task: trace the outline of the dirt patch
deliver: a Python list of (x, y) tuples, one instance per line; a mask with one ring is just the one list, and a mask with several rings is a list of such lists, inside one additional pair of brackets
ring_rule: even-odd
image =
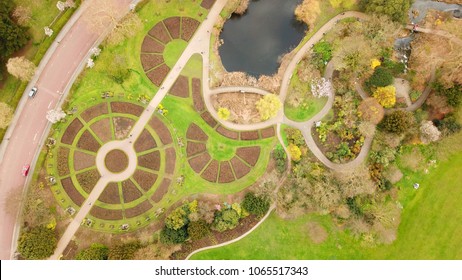
[(112, 134), (110, 124), (110, 120), (109, 118), (105, 118), (94, 123), (90, 126), (91, 129), (101, 141), (105, 143), (111, 140), (112, 140)]
[(251, 147), (243, 147), (237, 148), (236, 153), (239, 157), (252, 166), (256, 166), (255, 165), (257, 162), (260, 155), (260, 147), (258, 146), (255, 146)]
[(170, 35), (173, 39), (179, 39), (180, 37), (180, 28), (181, 18), (179, 17), (171, 17), (164, 20), (164, 23)]
[(168, 191), (168, 187), (170, 186), (171, 182), (171, 180), (167, 178), (164, 178), (159, 186), (154, 193), (151, 198), (154, 202), (158, 203)]
[(229, 120), (235, 123), (241, 124), (245, 124), (261, 122), (260, 116), (256, 107), (256, 103), (261, 100), (263, 96), (259, 94), (253, 93), (232, 92), (228, 93), (222, 93), (210, 96), (210, 99), (213, 106), (216, 111), (220, 108), (225, 108), (229, 110), (231, 114)]
[(82, 122), (78, 119), (76, 117), (66, 129), (61, 139), (61, 142), (67, 144), (71, 145), (78, 132), (83, 128), (83, 126)]
[(81, 136), (77, 144), (77, 147), (82, 149), (85, 150), (91, 151), (96, 153), (99, 149), (101, 145), (98, 142), (91, 133), (87, 130), (81, 135)]
[(249, 167), (243, 163), (240, 159), (235, 156), (230, 161), (236, 177), (238, 179), (242, 178), (250, 172), (250, 167)]
[(218, 133), (230, 139), (236, 140), (239, 139), (239, 132), (234, 131), (227, 129), (224, 127), (220, 125), (216, 130)]
[(219, 163), (217, 160), (212, 160), (211, 162), (204, 171), (201, 175), (202, 178), (210, 182), (216, 182), (217, 180), (218, 171)]
[(158, 177), (156, 174), (151, 173), (140, 170), (137, 169), (133, 175), (132, 177), (144, 191), (147, 191), (152, 188), (152, 187), (155, 183)]
[(153, 54), (141, 54), (141, 61), (144, 71), (147, 71), (156, 67), (164, 63), (163, 55)]
[(193, 123), (188, 127), (188, 129), (186, 135), (187, 138), (191, 140), (202, 141), (206, 141), (208, 140), (208, 136), (205, 133), (200, 127)]
[(94, 106), (87, 109), (83, 112), (82, 111), (81, 117), (87, 122), (91, 121), (94, 118), (99, 116), (108, 114), (108, 108), (107, 103), (101, 103), (99, 104)]
[(193, 158), (188, 161), (191, 167), (196, 173), (200, 173), (202, 169), (206, 166), (206, 164), (210, 161), (211, 157), (208, 153), (205, 153)]
[(143, 131), (136, 141), (135, 140), (134, 148), (137, 153), (151, 149), (158, 147), (154, 139), (148, 130), (144, 129)]
[(171, 39), (168, 32), (163, 23), (164, 22), (158, 22), (148, 33), (149, 35), (163, 43), (166, 44), (171, 41)]
[(190, 157), (203, 152), (206, 150), (206, 144), (204, 143), (199, 143), (188, 141), (187, 143), (187, 147), (186, 151), (187, 153), (187, 157)]
[(74, 169), (77, 171), (93, 166), (95, 166), (96, 161), (95, 156), (84, 153), (79, 151), (75, 151), (74, 154)]
[(70, 173), (69, 164), (68, 157), (69, 159), (69, 154), (70, 150), (68, 148), (60, 147), (59, 146), (57, 157), (57, 167), (59, 176), (63, 176), (68, 174)]
[(186, 41), (189, 41), (192, 37), (200, 24), (197, 20), (191, 18), (185, 17), (182, 18), (182, 23), (181, 27), (182, 31), (181, 38)]
[(133, 115), (139, 117), (142, 113), (144, 109), (142, 106), (127, 102), (112, 102), (111, 105), (111, 109), (113, 113), (124, 113)]
[(99, 172), (95, 169), (93, 169), (76, 175), (76, 178), (79, 184), (85, 192), (89, 194), (92, 190), (98, 181), (100, 177), (100, 176)]
[(232, 171), (230, 163), (227, 161), (225, 161), (220, 163), (220, 171), (219, 176), (218, 183), (228, 183), (234, 181), (235, 179), (234, 175)]
[(64, 190), (70, 198), (76, 205), (81, 206), (85, 200), (85, 199), (75, 187), (70, 177), (67, 178), (60, 181), (62, 185)]
[(168, 174), (173, 174), (175, 169), (176, 159), (176, 153), (175, 149), (171, 147), (171, 148), (166, 149), (165, 154), (166, 152), (166, 163), (165, 172)]
[(157, 86), (159, 87), (167, 75), (169, 73), (170, 69), (166, 64), (162, 64), (162, 65), (151, 71), (146, 73), (147, 77)]
[(129, 118), (123, 117), (114, 117), (113, 120), (115, 133), (115, 137), (117, 140), (121, 140), (126, 138), (131, 130), (135, 122), (135, 121)]
[(259, 135), (258, 131), (244, 131), (240, 133), (240, 139), (243, 140), (257, 140), (259, 139)]
[(155, 151), (141, 156), (138, 156), (138, 165), (146, 168), (154, 170), (159, 171), (160, 167), (161, 158), (160, 153), (159, 151)]
[(123, 199), (124, 203), (128, 203), (137, 199), (141, 197), (143, 195), (142, 194), (137, 188), (134, 183), (130, 180), (126, 180), (122, 182), (122, 187)]
[(130, 218), (138, 216), (146, 212), (152, 208), (152, 205), (149, 203), (150, 202), (146, 200), (132, 208), (130, 208), (125, 210), (125, 214), (126, 218)]
[(141, 48), (141, 52), (146, 53), (157, 53), (161, 54), (164, 50), (164, 45), (155, 40), (148, 36), (146, 36), (143, 41)]
[(197, 78), (193, 78), (192, 81), (192, 93), (194, 108), (195, 108), (197, 112), (201, 112), (205, 110), (205, 106), (202, 95), (201, 84), (201, 80)]
[(163, 122), (158, 118), (154, 115), (149, 122), (149, 125), (155, 130), (161, 141), (164, 145), (167, 145), (172, 143), (173, 141), (170, 132)]
[(275, 136), (275, 130), (273, 126), (266, 128), (261, 130), (261, 135), (263, 139), (273, 137)]
[(170, 91), (170, 95), (171, 94), (178, 97), (187, 98), (189, 97), (189, 82), (187, 77), (180, 75), (175, 82), (172, 87)]
[(203, 0), (201, 4), (201, 8), (202, 7), (206, 9), (210, 9), (212, 7), (216, 0)]
[(97, 206), (93, 206), (89, 214), (96, 218), (106, 220), (119, 220), (123, 219), (123, 215), (122, 210), (117, 210), (105, 209)]
[(105, 165), (108, 170), (114, 173), (119, 173), (125, 170), (128, 166), (128, 156), (121, 150), (116, 149), (111, 151), (106, 155), (105, 160)]
[(217, 122), (208, 111), (206, 111), (201, 114), (202, 119), (210, 126), (213, 128), (217, 125)]
[(327, 239), (328, 235), (328, 234), (324, 227), (319, 224), (320, 223), (314, 222), (312, 221), (307, 224), (307, 230), (309, 238), (314, 242), (312, 243), (318, 244), (322, 243)]
[(102, 193), (98, 199), (99, 201), (110, 204), (120, 204), (121, 202), (119, 194), (119, 187), (117, 183), (113, 182), (112, 182), (107, 185)]

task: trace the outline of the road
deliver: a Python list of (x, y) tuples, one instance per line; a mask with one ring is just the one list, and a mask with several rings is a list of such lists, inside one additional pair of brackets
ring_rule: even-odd
[[(0, 233), (0, 259), (12, 259), (12, 245), (15, 240), (15, 231), (17, 215), (6, 212), (5, 202), (11, 192), (22, 193), (26, 183), (26, 178), (21, 175), (21, 170), (24, 164), (31, 164), (31, 174), (35, 164), (34, 160), (43, 143), (43, 136), (48, 134), (48, 122), (45, 117), (48, 110), (55, 108), (66, 93), (76, 76), (75, 73), (79, 71), (81, 62), (85, 60), (90, 50), (104, 32), (97, 33), (93, 30), (88, 30), (84, 17), (79, 17), (71, 27), (67, 26), (63, 29), (64, 37), (58, 36), (61, 40), (57, 42), (55, 49), (51, 49), (52, 53), (45, 67), (37, 74), (38, 78), (36, 84), (38, 92), (35, 98), (27, 100), (12, 131), (5, 140), (9, 142), (0, 166), (0, 195), (1, 199), (0, 216), (0, 222), (2, 226)], [(131, 0), (118, 0), (117, 7), (128, 11), (128, 6)], [(81, 9), (90, 6), (82, 4)]]

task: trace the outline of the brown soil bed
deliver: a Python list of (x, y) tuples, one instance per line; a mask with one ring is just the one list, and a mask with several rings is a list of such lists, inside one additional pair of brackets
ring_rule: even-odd
[(124, 139), (128, 136), (130, 131), (134, 125), (135, 121), (129, 118), (123, 117), (114, 117), (113, 120), (114, 125), (115, 137), (118, 140)]
[(156, 67), (164, 63), (163, 55), (159, 54), (141, 54), (141, 62), (144, 70), (147, 71)]
[(246, 165), (238, 158), (236, 156), (232, 158), (230, 162), (234, 171), (234, 173), (237, 179), (239, 179), (243, 177), (249, 173), (251, 169)]
[(202, 7), (206, 9), (210, 9), (212, 7), (216, 0), (203, 0), (201, 4), (201, 8)]
[(191, 140), (201, 141), (205, 141), (204, 142), (208, 140), (208, 136), (205, 133), (200, 127), (193, 123), (188, 127), (188, 129), (186, 135), (187, 138)]
[(144, 109), (142, 106), (127, 102), (112, 102), (111, 105), (111, 109), (113, 113), (124, 113), (134, 115), (139, 117), (142, 113)]
[(204, 153), (200, 155), (191, 159), (188, 161), (191, 167), (196, 173), (200, 173), (202, 169), (206, 166), (206, 164), (210, 161), (211, 157), (209, 154), (210, 153)]
[(69, 155), (70, 150), (68, 148), (60, 147), (59, 146), (57, 157), (57, 167), (59, 176), (63, 176), (69, 174), (70, 172), (69, 165), (68, 161)]
[(61, 142), (67, 144), (71, 145), (78, 132), (83, 128), (83, 126), (82, 122), (78, 119), (76, 117), (66, 129), (61, 139)]
[(327, 231), (326, 230), (323, 226), (316, 222), (311, 221), (311, 222), (308, 223), (307, 228), (309, 238), (314, 242), (312, 243), (318, 244), (322, 243), (327, 239), (328, 235)]
[(171, 17), (164, 20), (164, 23), (166, 27), (169, 32), (170, 36), (174, 39), (178, 39), (180, 36), (180, 28), (181, 18), (179, 17)]
[(92, 169), (92, 170), (87, 171), (76, 175), (76, 178), (79, 184), (86, 193), (90, 193), (93, 188), (98, 181), (100, 177), (99, 173), (96, 169)]
[(111, 151), (106, 155), (105, 160), (105, 165), (108, 170), (114, 173), (119, 173), (125, 170), (128, 166), (128, 156), (123, 151), (119, 150), (116, 149)]
[(158, 118), (154, 115), (149, 122), (149, 125), (155, 130), (161, 141), (164, 145), (167, 145), (172, 143), (173, 141), (170, 132), (163, 122)]
[(70, 177), (61, 180), (61, 184), (62, 184), (64, 190), (70, 198), (76, 205), (81, 206), (85, 200), (85, 199), (75, 187)]
[(74, 154), (74, 169), (78, 171), (88, 167), (95, 166), (96, 162), (95, 160), (96, 160), (94, 155), (90, 155), (79, 151), (75, 151)]
[(149, 203), (150, 202), (146, 200), (132, 208), (130, 208), (125, 210), (125, 214), (126, 218), (130, 218), (138, 216), (146, 212), (152, 208), (152, 205)]
[(251, 147), (243, 147), (237, 148), (236, 153), (239, 157), (252, 166), (256, 166), (255, 165), (257, 162), (260, 155), (260, 147), (258, 146), (255, 146)]
[(180, 75), (175, 82), (172, 87), (169, 93), (175, 96), (185, 98), (189, 97), (189, 81), (187, 77)]
[(166, 149), (165, 153), (166, 155), (166, 165), (165, 170), (166, 174), (173, 174), (175, 170), (176, 160), (176, 152), (174, 148), (173, 147), (169, 147), (171, 148)]
[(98, 142), (91, 133), (87, 130), (81, 135), (81, 136), (79, 140), (78, 139), (77, 147), (82, 149), (85, 150), (91, 151), (96, 153), (99, 149), (101, 145)]
[(187, 153), (187, 157), (190, 157), (203, 152), (206, 150), (206, 146), (205, 143), (199, 143), (188, 141), (187, 143), (187, 147), (186, 151)]
[(151, 198), (154, 202), (158, 203), (168, 191), (168, 187), (170, 186), (171, 182), (171, 180), (167, 178), (164, 178), (161, 183), (158, 187), (154, 193)]
[(275, 135), (275, 131), (274, 126), (272, 126), (261, 130), (261, 135), (263, 139), (266, 138), (274, 137)]
[(119, 220), (123, 219), (123, 214), (122, 210), (117, 210), (105, 209), (97, 206), (93, 206), (89, 214), (96, 218), (106, 220)]
[(163, 81), (167, 75), (170, 70), (170, 68), (165, 64), (163, 64), (151, 71), (146, 73), (147, 77), (157, 86), (160, 86)]
[(204, 171), (201, 175), (202, 178), (210, 182), (216, 182), (217, 180), (218, 171), (219, 163), (217, 160), (212, 160), (211, 162)]
[(191, 18), (185, 17), (182, 18), (182, 23), (181, 27), (182, 31), (181, 38), (186, 41), (189, 41), (194, 34), (196, 30), (200, 24), (197, 20)]
[(206, 111), (201, 114), (202, 119), (210, 126), (214, 129), (217, 124), (217, 122), (208, 111)]
[(218, 181), (218, 183), (227, 183), (231, 182), (235, 180), (235, 178), (230, 165), (229, 161), (222, 161), (224, 162), (220, 162), (220, 171)]
[(164, 22), (158, 22), (148, 33), (149, 35), (163, 43), (166, 44), (171, 41), (171, 39), (168, 32), (163, 23)]
[(87, 109), (83, 112), (82, 111), (81, 117), (87, 122), (88, 122), (95, 118), (99, 116), (108, 114), (108, 104), (106, 103), (101, 103), (99, 104), (94, 106)]
[(155, 183), (158, 177), (158, 175), (140, 170), (137, 169), (133, 175), (133, 178), (144, 191), (147, 191), (152, 188), (152, 187)]
[(134, 183), (130, 180), (126, 180), (122, 182), (122, 187), (123, 199), (124, 203), (128, 203), (137, 199), (141, 197), (143, 195), (142, 194), (137, 188)]
[(258, 131), (244, 131), (240, 133), (240, 139), (243, 140), (257, 140), (259, 139), (259, 135)]
[(228, 120), (235, 123), (244, 124), (254, 123), (261, 122), (260, 116), (256, 107), (256, 103), (261, 100), (263, 96), (255, 93), (250, 93), (233, 92), (229, 93), (222, 93), (211, 96), (211, 102), (213, 106), (216, 111), (220, 108), (227, 108), (231, 113), (231, 118)]
[(164, 45), (161, 43), (148, 36), (146, 36), (143, 41), (141, 48), (141, 52), (146, 53), (157, 53), (161, 54), (164, 50)]
[(91, 129), (101, 141), (105, 143), (111, 140), (112, 140), (112, 133), (110, 125), (110, 120), (109, 118), (105, 118), (98, 121), (94, 123), (90, 126)]
[(119, 187), (117, 183), (112, 182), (107, 185), (102, 193), (98, 199), (99, 201), (110, 204), (120, 204), (121, 202), (119, 194)]
[(216, 130), (218, 133), (230, 139), (237, 140), (239, 139), (239, 132), (234, 131), (227, 129), (224, 127), (220, 125)]
[(138, 156), (138, 165), (149, 169), (159, 171), (160, 167), (161, 159), (160, 153), (159, 151), (155, 151), (141, 156)]
[(202, 95), (201, 86), (201, 80), (197, 78), (193, 78), (192, 81), (192, 94), (194, 107), (196, 110), (199, 113), (205, 110), (205, 106)]
[(145, 151), (151, 149), (158, 147), (154, 139), (148, 130), (144, 129), (143, 131), (134, 144), (134, 148), (137, 153)]

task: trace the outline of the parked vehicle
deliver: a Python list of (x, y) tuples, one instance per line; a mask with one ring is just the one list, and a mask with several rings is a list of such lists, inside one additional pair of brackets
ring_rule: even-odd
[(27, 176), (29, 172), (30, 168), (30, 165), (29, 164), (25, 164), (22, 169), (22, 172), (21, 172), (23, 176)]
[(37, 93), (38, 89), (38, 88), (34, 86), (30, 91), (28, 95), (30, 99), (31, 98), (34, 98)]

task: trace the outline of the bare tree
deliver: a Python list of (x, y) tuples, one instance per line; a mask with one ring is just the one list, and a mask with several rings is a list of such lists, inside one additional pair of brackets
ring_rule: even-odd
[(47, 120), (54, 124), (60, 121), (64, 118), (66, 117), (66, 113), (60, 108), (59, 108), (55, 110), (50, 110), (48, 111), (46, 116)]
[(110, 45), (115, 45), (120, 43), (127, 38), (135, 36), (143, 27), (143, 22), (136, 13), (130, 13), (126, 16), (118, 23), (116, 25), (112, 31), (109, 35), (106, 42)]
[(31, 19), (32, 13), (30, 7), (25, 7), (20, 5), (15, 8), (12, 15), (16, 20), (19, 25), (26, 26), (29, 22)]
[(7, 63), (7, 70), (9, 73), (22, 81), (29, 81), (34, 76), (36, 69), (36, 68), (35, 64), (24, 57), (22, 56), (23, 57), (18, 57), (10, 58)]
[(88, 28), (88, 30), (96, 33), (100, 33), (110, 26), (115, 27), (117, 23), (123, 15), (123, 10), (117, 7), (117, 1), (109, 0), (99, 0), (97, 1), (92, 1), (91, 7), (87, 10), (83, 16)]
[(13, 117), (13, 109), (8, 105), (6, 103), (0, 102), (0, 127), (1, 129), (5, 129), (10, 123)]

